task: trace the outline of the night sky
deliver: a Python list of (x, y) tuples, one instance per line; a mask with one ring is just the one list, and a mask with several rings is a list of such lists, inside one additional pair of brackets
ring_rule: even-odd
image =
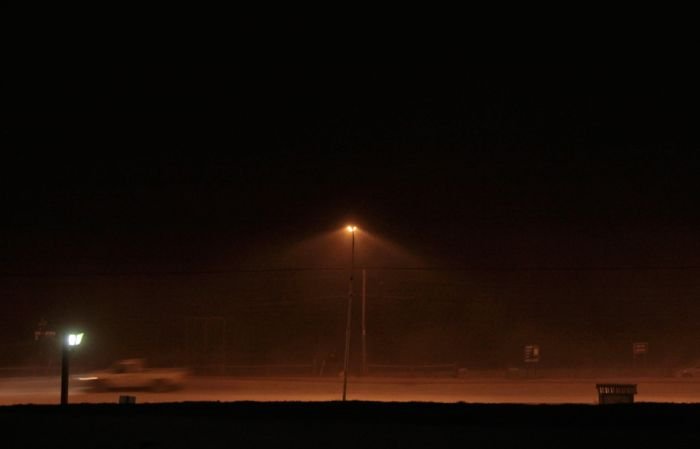
[[(60, 326), (71, 322), (92, 323), (91, 331), (110, 341), (121, 323), (151, 322), (163, 330), (162, 316), (257, 316), (271, 327), (256, 339), (240, 325), (235, 336), (248, 356), (300, 329), (299, 358), (327, 349), (317, 342), (342, 336), (342, 307), (347, 285), (342, 239), (320, 240), (351, 221), (378, 239), (372, 255), (360, 254), (361, 264), (372, 267), (369, 298), (384, 339), (373, 348), (385, 360), (438, 357), (476, 364), (470, 354), (493, 365), (507, 363), (512, 349), (531, 341), (573, 342), (559, 347), (561, 355), (586, 345), (627, 348), (634, 339), (650, 340), (667, 349), (658, 360), (699, 355), (687, 343), (700, 335), (692, 320), (700, 317), (700, 234), (698, 208), (698, 87), (692, 76), (680, 70), (618, 70), (608, 67), (538, 67), (394, 69), (371, 67), (252, 67), (242, 64), (200, 68), (97, 66), (84, 69), (18, 70), (3, 86), (0, 264), (4, 335), (30, 335), (41, 315)], [(575, 360), (595, 358), (595, 350), (583, 348)], [(424, 350), (407, 356), (401, 348), (422, 346)], [(398, 257), (381, 255), (390, 241)], [(410, 323), (432, 311), (419, 329)], [(299, 257), (279, 257), (293, 246)], [(620, 358), (610, 349), (605, 361)], [(398, 334), (411, 343), (395, 343)]]

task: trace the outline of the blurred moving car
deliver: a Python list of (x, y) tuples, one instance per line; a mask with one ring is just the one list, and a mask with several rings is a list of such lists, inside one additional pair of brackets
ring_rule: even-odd
[(118, 360), (109, 369), (95, 372), (77, 378), (85, 386), (95, 390), (146, 390), (158, 392), (172, 391), (183, 387), (188, 373), (187, 369), (173, 368), (147, 368), (144, 358)]
[(696, 361), (694, 365), (692, 366), (682, 368), (676, 371), (676, 377), (690, 378), (691, 377), (700, 377), (700, 361)]

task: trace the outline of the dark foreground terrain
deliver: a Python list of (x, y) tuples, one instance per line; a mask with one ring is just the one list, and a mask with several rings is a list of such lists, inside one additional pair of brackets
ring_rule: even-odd
[(286, 447), (356, 448), (369, 447), (628, 447), (673, 447), (678, 444), (700, 443), (700, 405), (638, 403), (629, 405), (536, 405), (339, 402), (281, 402), (277, 403), (240, 402), (236, 403), (195, 403), (122, 405), (114, 404), (83, 404), (66, 406), (18, 406), (0, 407), (1, 448), (161, 448)]

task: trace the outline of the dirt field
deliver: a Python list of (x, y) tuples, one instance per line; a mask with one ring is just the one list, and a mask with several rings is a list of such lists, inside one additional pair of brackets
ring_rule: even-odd
[[(348, 386), (348, 399), (367, 401), (398, 401), (491, 403), (554, 404), (597, 404), (596, 382), (633, 383), (638, 384), (637, 402), (700, 403), (700, 381), (663, 378), (587, 379), (510, 380), (500, 379), (432, 379), (410, 378), (350, 378)], [(142, 391), (128, 392), (136, 397), (138, 403), (153, 402), (211, 401), (333, 401), (341, 398), (342, 386), (340, 379), (324, 378), (258, 378), (192, 377), (183, 390), (165, 393), (154, 393)], [(60, 380), (55, 377), (37, 378), (0, 378), (0, 405), (27, 404), (55, 404), (59, 402)], [(117, 403), (120, 392), (92, 392), (84, 388), (77, 382), (71, 382), (70, 401), (74, 403)]]

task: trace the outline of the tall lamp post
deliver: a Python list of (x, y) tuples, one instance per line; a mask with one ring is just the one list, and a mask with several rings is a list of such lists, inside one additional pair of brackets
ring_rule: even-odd
[(353, 288), (354, 267), (355, 233), (358, 227), (350, 225), (346, 228), (348, 232), (350, 232), (352, 237), (351, 250), (351, 260), (349, 284), (347, 312), (345, 343), (344, 364), (343, 377), (343, 389), (342, 400), (346, 402), (347, 382), (349, 362), (351, 327), (351, 314), (352, 310)]
[(80, 345), (84, 335), (82, 332), (77, 334), (68, 334), (65, 338), (62, 344), (62, 359), (61, 382), (61, 405), (68, 405), (68, 400), (69, 370), (70, 356), (72, 349)]

